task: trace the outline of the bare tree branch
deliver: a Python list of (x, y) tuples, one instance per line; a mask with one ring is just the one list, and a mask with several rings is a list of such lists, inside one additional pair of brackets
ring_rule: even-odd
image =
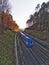
[(0, 11), (6, 11), (6, 10), (10, 11), (10, 7), (9, 0), (0, 0)]

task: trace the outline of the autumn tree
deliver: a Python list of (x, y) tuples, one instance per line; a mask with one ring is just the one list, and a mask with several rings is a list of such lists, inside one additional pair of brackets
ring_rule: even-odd
[[(0, 31), (4, 30), (5, 29), (6, 29), (4, 25), (4, 22), (6, 25), (7, 21), (3, 21), (5, 20), (3, 19), (8, 17), (4, 17), (5, 12), (8, 12), (6, 11), (10, 12), (10, 7), (9, 0), (0, 0)], [(6, 15), (7, 15), (7, 14), (6, 13)]]

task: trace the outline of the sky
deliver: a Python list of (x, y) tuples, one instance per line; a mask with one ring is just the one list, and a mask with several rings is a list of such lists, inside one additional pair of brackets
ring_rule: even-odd
[(38, 6), (36, 5), (40, 3), (41, 4), (44, 2), (48, 2), (49, 0), (10, 0), (11, 6), (12, 7), (11, 10), (12, 8), (11, 12), (12, 10), (11, 14), (13, 15), (13, 19), (14, 19), (21, 29), (27, 28), (26, 27), (26, 22), (29, 18), (30, 14), (33, 14), (35, 11), (35, 7)]

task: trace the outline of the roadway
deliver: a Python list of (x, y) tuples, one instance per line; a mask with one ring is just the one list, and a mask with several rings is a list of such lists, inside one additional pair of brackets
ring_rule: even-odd
[[(20, 50), (20, 54), (18, 54), (18, 57), (20, 55), (20, 60), (16, 61), (18, 62), (21, 61), (21, 64), (18, 65), (49, 65), (49, 49), (43, 45), (42, 46), (39, 42), (38, 43), (36, 39), (36, 42), (34, 39), (34, 46), (30, 48), (26, 47), (25, 42), (26, 42), (23, 38), (19, 36), (19, 33), (16, 34), (18, 35), (15, 35), (17, 38), (19, 49)], [(15, 38), (15, 40), (16, 40), (16, 39)], [(38, 39), (38, 41), (39, 41), (39, 40)], [(44, 42), (43, 43), (44, 45)]]

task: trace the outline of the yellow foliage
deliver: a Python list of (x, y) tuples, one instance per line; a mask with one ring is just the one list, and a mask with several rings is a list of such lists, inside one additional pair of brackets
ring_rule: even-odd
[(3, 24), (4, 26), (4, 28), (8, 28), (16, 32), (19, 32), (20, 31), (19, 27), (15, 22), (12, 17), (13, 16), (8, 13), (6, 13), (2, 12), (1, 14), (0, 12), (0, 24)]

